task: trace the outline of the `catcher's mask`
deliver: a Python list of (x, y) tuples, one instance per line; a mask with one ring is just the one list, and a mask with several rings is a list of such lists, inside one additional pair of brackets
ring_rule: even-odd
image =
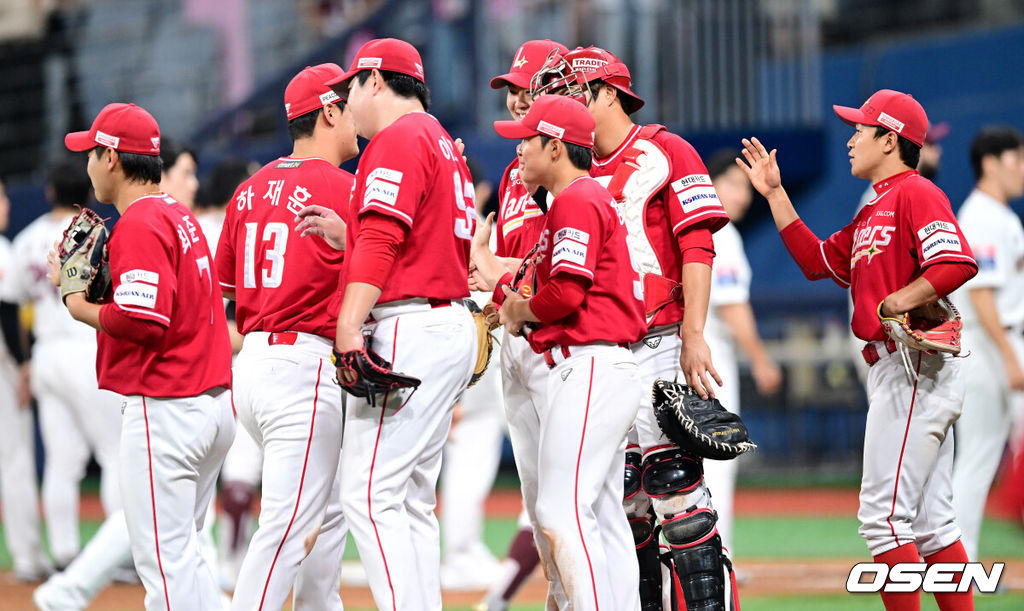
[(556, 94), (569, 96), (586, 105), (588, 93), (593, 99), (593, 92), (589, 82), (600, 81), (618, 90), (621, 103), (625, 112), (630, 115), (644, 106), (644, 101), (631, 90), (631, 78), (627, 66), (613, 54), (603, 49), (592, 47), (579, 47), (565, 54), (552, 50), (544, 64), (534, 75), (531, 81), (531, 94), (534, 98), (546, 94)]

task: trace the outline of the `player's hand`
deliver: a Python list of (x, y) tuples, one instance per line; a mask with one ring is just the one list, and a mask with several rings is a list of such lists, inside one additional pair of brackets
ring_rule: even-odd
[(61, 265), (58, 253), (58, 251), (60, 240), (58, 240), (53, 243), (52, 247), (47, 256), (47, 264), (48, 270), (47, 277), (53, 284), (56, 288), (60, 286), (60, 273)]
[(346, 224), (334, 210), (323, 206), (315, 205), (307, 205), (297, 212), (296, 219), (296, 225), (295, 229), (301, 237), (320, 236), (335, 250), (344, 250), (346, 246)]
[(471, 244), (471, 253), (480, 251), (481, 249), (490, 251), (490, 239), (494, 222), (495, 212), (490, 212), (483, 223), (477, 223), (476, 229), (473, 236)]
[(492, 327), (500, 324), (500, 319), (497, 306), (494, 302), (490, 301), (481, 309), (485, 317), (485, 321)]
[(32, 397), (30, 387), (30, 362), (26, 361), (19, 366), (19, 376), (17, 392), (17, 406), (22, 409), (26, 409), (30, 405)]
[(769, 359), (751, 363), (751, 371), (758, 393), (764, 396), (775, 394), (780, 389), (782, 382), (782, 372), (778, 365), (773, 361)]
[(484, 277), (481, 273), (475, 266), (471, 265), (468, 281), (469, 281), (469, 290), (475, 292), (489, 292), (493, 291), (493, 286), (489, 285)]
[(1004, 364), (1008, 385), (1011, 390), (1020, 391), (1024, 390), (1024, 370), (1022, 370), (1016, 359), (1005, 359)]
[[(364, 346), (364, 342), (360, 329), (340, 329), (339, 327), (334, 346), (335, 351), (342, 353), (354, 350), (361, 350)], [(337, 367), (335, 378), (339, 384), (346, 385), (352, 385), (357, 379), (357, 375), (354, 370), (344, 367)]]
[(505, 299), (502, 305), (497, 311), (499, 323), (504, 326), (510, 334), (520, 336), (523, 326), (527, 321), (524, 310), (528, 311), (528, 300), (506, 286), (501, 286), (505, 295)]
[(704, 399), (716, 396), (709, 380), (709, 375), (721, 388), (722, 382), (713, 365), (710, 350), (702, 335), (698, 333), (688, 336), (684, 335), (680, 357), (680, 365), (686, 381), (687, 385), (694, 389)]
[(744, 170), (755, 189), (767, 198), (774, 190), (781, 187), (781, 174), (776, 158), (776, 148), (768, 152), (755, 136), (751, 139), (742, 139), (743, 148), (742, 153), (747, 163), (737, 158), (736, 163)]

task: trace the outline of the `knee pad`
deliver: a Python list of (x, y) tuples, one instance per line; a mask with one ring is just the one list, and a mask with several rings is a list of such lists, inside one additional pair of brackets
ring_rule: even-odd
[(664, 522), (662, 526), (665, 537), (670, 545), (675, 574), (679, 580), (687, 610), (716, 611), (726, 611), (726, 582), (725, 573), (726, 561), (724, 557), (721, 540), (716, 528), (717, 516), (709, 507), (680, 514)]
[(638, 549), (650, 542), (654, 538), (655, 530), (655, 516), (649, 508), (647, 513), (642, 515), (636, 516), (631, 515), (627, 516), (631, 529), (635, 544)]
[(643, 460), (642, 487), (645, 493), (652, 498), (657, 498), (670, 494), (686, 494), (695, 489), (702, 482), (703, 472), (701, 459), (675, 448), (654, 453)]
[(624, 500), (628, 500), (637, 494), (641, 489), (641, 454), (634, 449), (627, 449), (625, 457), (624, 488)]

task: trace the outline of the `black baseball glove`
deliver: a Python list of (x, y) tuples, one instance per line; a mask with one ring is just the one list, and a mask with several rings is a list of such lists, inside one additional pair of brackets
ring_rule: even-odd
[(659, 379), (654, 382), (652, 402), (656, 418), (663, 433), (683, 450), (701, 457), (718, 460), (730, 460), (757, 447), (750, 441), (747, 429), (738, 415), (727, 411), (716, 398), (703, 399), (691, 388), (683, 384)]
[[(391, 364), (367, 346), (359, 350), (353, 350), (341, 353), (332, 351), (332, 361), (338, 370), (336, 378), (342, 389), (353, 396), (368, 399), (371, 406), (376, 407), (376, 394), (404, 388), (417, 388), (421, 383), (420, 379), (394, 371)], [(356, 378), (352, 383), (346, 383), (341, 375), (342, 370), (353, 372)]]

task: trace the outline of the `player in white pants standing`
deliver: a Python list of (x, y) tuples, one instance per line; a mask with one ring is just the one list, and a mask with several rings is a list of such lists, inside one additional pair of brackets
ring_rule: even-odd
[[(891, 90), (879, 90), (859, 108), (833, 106), (838, 116), (856, 129), (847, 144), (853, 176), (871, 181), (878, 196), (855, 215), (851, 223), (822, 242), (803, 224), (783, 188), (774, 149), (769, 153), (757, 139), (743, 140), (746, 164), (737, 159), (758, 191), (767, 198), (782, 240), (809, 280), (832, 278), (840, 287), (850, 287), (854, 302), (853, 332), (866, 343), (862, 354), (870, 366), (867, 382), (869, 406), (865, 432), (863, 474), (860, 493), (859, 530), (876, 562), (892, 566), (903, 563), (967, 562), (952, 506), (953, 424), (960, 414), (965, 390), (960, 359), (941, 353), (931, 354), (899, 346), (884, 333), (879, 317), (903, 313), (945, 297), (977, 272), (977, 265), (943, 192), (914, 171), (929, 123), (923, 107), (909, 95)], [(882, 591), (881, 596), (887, 611), (920, 609), (920, 591), (901, 593)], [(973, 609), (971, 592), (935, 593), (940, 610)]]
[[(99, 386), (123, 394), (120, 466), (121, 492), (135, 566), (146, 589), (146, 609), (219, 608), (223, 602), (214, 574), (200, 553), (197, 531), (201, 528), (221, 464), (234, 435), (235, 423), (230, 402), (230, 348), (220, 290), (213, 285), (211, 254), (195, 218), (187, 208), (160, 191), (159, 127), (150, 113), (132, 104), (111, 104), (102, 109), (89, 131), (68, 134), (64, 141), (70, 150), (88, 151), (88, 171), (98, 201), (115, 204), (121, 216), (109, 240), (112, 294), (102, 305), (87, 302), (81, 292), (67, 295), (64, 302), (74, 318), (98, 329), (97, 371)], [(60, 278), (56, 253), (50, 253), (51, 278)]]
[[(736, 151), (725, 151), (714, 156), (708, 163), (708, 172), (720, 200), (730, 218), (730, 223), (714, 233), (715, 263), (713, 267), (708, 319), (705, 334), (715, 365), (723, 384), (717, 395), (726, 409), (739, 414), (741, 406), (738, 364), (736, 358), (737, 347), (749, 357), (753, 378), (758, 392), (766, 396), (778, 391), (782, 380), (781, 371), (768, 354), (759, 336), (749, 300), (751, 272), (739, 232), (734, 225), (743, 218), (752, 200), (752, 191), (749, 180), (735, 162)], [(713, 494), (715, 509), (718, 515), (717, 527), (725, 548), (733, 552), (733, 501), (738, 461), (704, 460), (704, 475), (706, 483)]]
[(626, 228), (608, 191), (589, 177), (594, 120), (579, 101), (557, 96), (536, 98), (523, 121), (496, 121), (495, 130), (506, 138), (521, 139), (520, 156), (523, 180), (543, 186), (554, 195), (540, 239), (527, 265), (534, 265), (535, 280), (529, 299), (508, 288), (515, 278), (489, 250), (477, 247), (473, 259), (489, 284), (496, 284), (495, 301), (500, 304), (499, 318), (510, 334), (519, 334), (526, 325), (531, 348), (543, 357), (548, 366), (546, 403), (539, 407), (537, 462), (536, 536), (552, 557), (547, 571), (557, 573), (570, 608), (638, 609), (637, 573), (629, 527), (621, 508), (625, 442), (643, 393), (634, 355), (627, 347), (645, 332), (638, 276), (626, 240)]
[[(469, 295), (466, 277), (476, 214), (472, 178), (451, 137), (428, 111), (429, 99), (419, 52), (409, 43), (395, 39), (375, 39), (362, 45), (347, 72), (334, 83), (341, 94), (347, 93), (359, 135), (370, 140), (360, 159), (348, 221), (345, 292), (339, 312), (335, 354), (371, 347), (397, 370), (422, 380), (418, 389), (387, 393), (376, 398), (348, 398), (341, 463), (343, 504), (378, 609), (441, 609), (440, 534), (434, 508), (443, 446), (448, 436), (454, 404), (462, 397), (476, 362), (476, 332), (472, 317), (461, 301)], [(344, 367), (336, 370), (342, 384), (353, 382)]]
[[(234, 366), (236, 407), (240, 422), (264, 452), (260, 520), (240, 569), (231, 608), (242, 610), (282, 608), (295, 582), (295, 608), (341, 609), (339, 596), (341, 556), (347, 532), (338, 501), (338, 461), (345, 426), (341, 393), (332, 382), (330, 352), (337, 321), (327, 305), (336, 295), (344, 254), (321, 240), (303, 240), (294, 226), (297, 212), (308, 203), (317, 202), (345, 217), (353, 176), (337, 167), (358, 153), (351, 111), (327, 83), (344, 73), (336, 64), (327, 63), (305, 68), (291, 80), (283, 95), (293, 146), (292, 155), (272, 161), (239, 186), (228, 209), (218, 248), (217, 271), (221, 286), (236, 303), (236, 320), (245, 340)], [(315, 545), (323, 555), (305, 562)]]
[(32, 331), (35, 337), (32, 355), (30, 386), (39, 406), (40, 428), (46, 454), (42, 494), (51, 553), (59, 570), (65, 568), (80, 551), (79, 524), (79, 486), (92, 453), (102, 469), (100, 495), (104, 510), (108, 515), (121, 508), (117, 469), (120, 429), (120, 396), (98, 388), (95, 370), (71, 364), (96, 362), (96, 335), (92, 328), (73, 319), (61, 302), (59, 291), (48, 279), (46, 258), (55, 240), (60, 239), (70, 220), (77, 212), (75, 205), (85, 205), (90, 197), (91, 187), (80, 155), (66, 154), (51, 167), (47, 183), (47, 196), (54, 208), (28, 225), (14, 240), (15, 261), (7, 287), (9, 299), (21, 303), (30, 303), (34, 310)]
[[(0, 300), (7, 302), (0, 305), (2, 310), (4, 343), (0, 347), (0, 506), (3, 510), (4, 536), (13, 561), (15, 578), (20, 581), (31, 582), (45, 579), (53, 569), (42, 547), (36, 478), (32, 413), (29, 405), (31, 398), (21, 382), (15, 358), (16, 353), (24, 361), (24, 351), (20, 341), (17, 306), (6, 297), (9, 272), (14, 266), (10, 242), (4, 236), (0, 236)], [(9, 221), (10, 203), (3, 184), (0, 180), (0, 230), (6, 230)]]
[(972, 356), (963, 363), (966, 388), (963, 411), (956, 425), (956, 449), (953, 468), (953, 501), (968, 557), (973, 561), (978, 561), (978, 545), (986, 500), (1014, 423), (1015, 409), (1019, 410), (1024, 398), (1024, 287), (1024, 231), (1019, 217), (1007, 203), (1024, 195), (1024, 136), (1010, 126), (986, 127), (975, 136), (971, 146), (971, 164), (977, 179), (975, 188), (959, 210), (958, 220), (978, 262), (979, 273), (954, 294), (954, 300), (964, 319), (963, 346)]

